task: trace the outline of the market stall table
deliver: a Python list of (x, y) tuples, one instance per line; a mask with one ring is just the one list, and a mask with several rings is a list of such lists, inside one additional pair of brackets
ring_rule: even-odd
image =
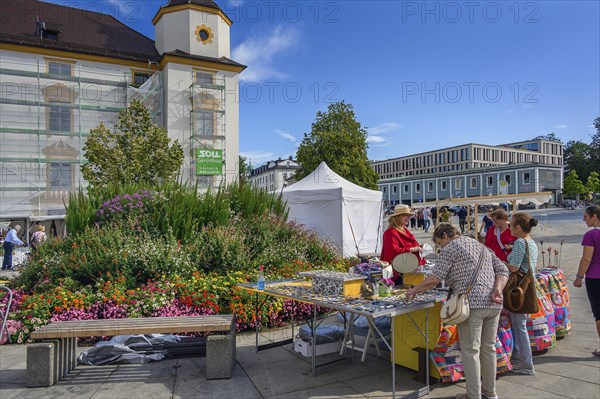
[[(256, 284), (241, 284), (236, 287), (255, 294), (255, 311), (257, 315), (262, 304), (259, 305), (259, 295), (273, 296), (306, 303), (313, 307), (311, 327), (312, 331), (312, 347), (316, 348), (316, 336), (315, 332), (316, 320), (316, 307), (318, 306), (338, 311), (344, 314), (348, 313), (352, 315), (350, 320), (357, 316), (365, 316), (369, 322), (369, 326), (373, 329), (391, 352), (391, 359), (396, 359), (394, 338), (397, 334), (394, 328), (396, 323), (392, 322), (391, 327), (391, 338), (389, 342), (375, 325), (374, 319), (383, 316), (389, 316), (393, 318), (404, 314), (414, 325), (411, 333), (421, 335), (426, 343), (426, 354), (428, 359), (429, 338), (428, 329), (428, 310), (434, 306), (437, 301), (444, 297), (446, 293), (431, 293), (419, 295), (415, 300), (408, 302), (403, 295), (393, 295), (384, 299), (376, 299), (372, 300), (354, 297), (335, 296), (318, 294), (313, 292), (310, 282), (303, 280), (282, 280), (266, 282), (265, 290), (258, 290)], [(426, 386), (411, 394), (410, 397), (419, 397), (429, 393), (429, 378), (426, 378)], [(422, 324), (418, 324), (412, 320), (411, 314), (418, 311), (423, 312), (424, 319)], [(316, 374), (316, 350), (313, 350), (311, 360), (313, 377)], [(392, 361), (392, 396), (395, 397), (395, 365)], [(256, 329), (256, 347), (258, 353), (258, 329)], [(426, 362), (426, 375), (429, 376), (429, 362)], [(351, 328), (351, 322), (347, 328)], [(283, 342), (289, 343), (289, 339)]]

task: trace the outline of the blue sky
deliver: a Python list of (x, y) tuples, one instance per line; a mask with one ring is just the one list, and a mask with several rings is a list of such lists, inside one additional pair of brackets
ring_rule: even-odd
[[(369, 159), (378, 160), (472, 142), (492, 145), (524, 140), (554, 132), (565, 142), (572, 140), (590, 141), (593, 120), (600, 115), (600, 1), (426, 1), (216, 1), (235, 23), (231, 28), (232, 59), (249, 66), (242, 76), (240, 103), (240, 151), (255, 164), (280, 157), (293, 156), (304, 133), (309, 132), (317, 111), (326, 110), (329, 103), (344, 100), (354, 106), (357, 118), (369, 132)], [(143, 34), (154, 38), (152, 19), (159, 7), (168, 1), (141, 0), (71, 1), (53, 2), (111, 14)]]

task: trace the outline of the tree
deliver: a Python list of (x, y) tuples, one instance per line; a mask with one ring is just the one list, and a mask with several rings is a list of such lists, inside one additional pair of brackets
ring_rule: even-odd
[(592, 139), (590, 145), (589, 144), (590, 150), (590, 160), (589, 165), (590, 171), (600, 171), (600, 117), (598, 117), (594, 120), (593, 124), (596, 130), (596, 134), (592, 135)]
[(566, 145), (564, 151), (564, 160), (566, 172), (575, 171), (583, 180), (587, 179), (590, 170), (589, 166), (590, 160), (590, 146), (582, 141), (571, 140)]
[(305, 133), (304, 137), (297, 150), (297, 159), (300, 164), (300, 168), (296, 173), (296, 179), (300, 180), (312, 172), (323, 160), (335, 172), (346, 179), (358, 185), (372, 189), (377, 189), (378, 174), (370, 167), (367, 155), (368, 144), (366, 140), (368, 131), (356, 120), (353, 105), (342, 102), (329, 104), (327, 112), (318, 111), (310, 133)]
[(568, 174), (564, 181), (564, 187), (563, 192), (566, 194), (573, 194), (577, 195), (577, 200), (580, 194), (585, 194), (587, 190), (581, 180), (579, 180), (578, 176), (575, 170), (571, 170)]
[(545, 135), (539, 135), (533, 138), (533, 140), (541, 139), (555, 141), (562, 143), (562, 139), (561, 139), (555, 135), (557, 134), (553, 132)]
[(239, 181), (240, 183), (248, 181), (247, 176), (251, 170), (247, 162), (247, 158), (240, 155), (239, 156)]
[(119, 113), (118, 121), (113, 131), (108, 130), (103, 123), (91, 130), (83, 150), (88, 163), (81, 167), (83, 177), (89, 182), (92, 187), (102, 187), (110, 183), (155, 183), (165, 180), (176, 180), (183, 161), (183, 150), (177, 139), (171, 144), (166, 129), (160, 128), (153, 123), (146, 107), (141, 101), (134, 100), (129, 107)]
[(587, 180), (586, 187), (588, 191), (588, 192), (592, 194), (594, 201), (596, 197), (596, 193), (600, 193), (600, 175), (598, 172), (594, 171), (595, 172), (591, 172)]

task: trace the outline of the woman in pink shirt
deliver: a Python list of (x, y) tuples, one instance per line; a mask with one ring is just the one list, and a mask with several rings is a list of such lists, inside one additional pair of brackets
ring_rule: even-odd
[[(585, 282), (587, 295), (590, 302), (596, 325), (597, 332), (600, 338), (600, 206), (594, 205), (586, 208), (583, 218), (588, 227), (594, 228), (585, 233), (582, 240), (583, 252), (574, 284), (575, 287), (581, 287), (583, 278), (585, 277)], [(594, 350), (593, 354), (600, 357), (600, 348)]]

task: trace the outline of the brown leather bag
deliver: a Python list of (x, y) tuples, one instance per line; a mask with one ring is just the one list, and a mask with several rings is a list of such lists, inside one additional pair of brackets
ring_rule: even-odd
[(526, 252), (526, 256), (528, 264), (528, 272), (524, 273), (520, 271), (514, 272), (510, 275), (507, 283), (503, 291), (504, 302), (504, 308), (513, 313), (522, 314), (536, 314), (539, 310), (539, 305), (536, 290), (536, 280), (533, 274), (531, 264), (529, 250), (529, 244), (525, 239)]

